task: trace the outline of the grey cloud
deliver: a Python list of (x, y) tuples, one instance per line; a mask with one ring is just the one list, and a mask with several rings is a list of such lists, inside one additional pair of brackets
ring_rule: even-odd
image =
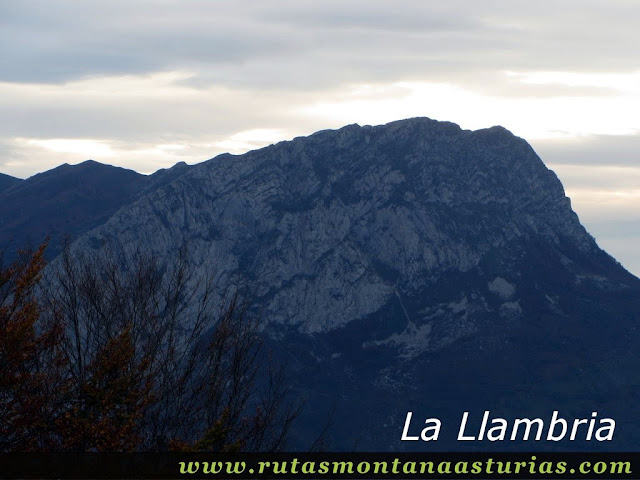
[(111, 96), (74, 95), (70, 90), (67, 95), (59, 94), (45, 97), (38, 102), (28, 102), (19, 98), (3, 98), (0, 102), (0, 123), (4, 126), (2, 134), (9, 137), (64, 138), (116, 138), (120, 140), (147, 140), (165, 135), (172, 136), (186, 135), (190, 137), (225, 135), (253, 128), (267, 128), (289, 120), (286, 104), (293, 101), (284, 96), (270, 97), (251, 92), (232, 92), (220, 91), (206, 92), (190, 98), (158, 97), (144, 97), (144, 91), (139, 98), (122, 97), (116, 92)]
[(637, 254), (637, 245), (640, 244), (640, 234), (638, 234), (638, 223), (635, 224), (635, 232), (633, 223), (625, 222), (612, 222), (604, 223), (584, 222), (587, 229), (596, 239), (598, 245), (619, 261), (625, 268), (636, 276), (640, 276), (640, 258)]
[(634, 135), (593, 135), (577, 140), (573, 139), (568, 141), (559, 140), (533, 141), (532, 143), (540, 156), (548, 163), (557, 164), (590, 165), (625, 166), (640, 167), (640, 134)]
[(6, 81), (49, 82), (64, 82), (90, 75), (139, 73), (181, 68), (197, 63), (223, 64), (243, 61), (250, 57), (283, 53), (295, 48), (296, 43), (270, 30), (268, 25), (254, 24), (242, 17), (242, 9), (229, 9), (230, 2), (125, 2), (118, 0), (111, 2), (99, 2), (40, 1), (36, 9), (34, 4), (9, 0), (3, 9), (10, 19), (0, 33), (0, 53), (8, 68), (1, 69), (0, 78)]
[(408, 32), (446, 32), (477, 29), (483, 25), (480, 21), (472, 16), (461, 15), (460, 11), (456, 12), (448, 11), (449, 9), (433, 2), (397, 1), (392, 5), (385, 1), (353, 2), (349, 3), (332, 1), (326, 1), (321, 3), (301, 2), (280, 2), (279, 8), (264, 9), (254, 16), (274, 23), (300, 27), (334, 31), (347, 29), (354, 30), (361, 30)]
[(636, 238), (640, 237), (640, 233), (638, 231), (638, 227), (640, 223), (640, 214), (637, 218), (630, 220), (589, 222), (595, 233), (596, 233), (603, 237), (628, 238)]
[(14, 143), (9, 139), (4, 139), (0, 138), (0, 174), (8, 170), (8, 163), (10, 159), (15, 158), (17, 152)]
[[(327, 88), (347, 82), (399, 80), (413, 74), (423, 77), (453, 76), (462, 71), (486, 72), (498, 69), (636, 69), (635, 53), (638, 37), (635, 19), (640, 13), (640, 5), (622, 2), (551, 2), (543, 0), (530, 4), (510, 1), (464, 2), (375, 1), (275, 2), (136, 1), (84, 2), (42, 0), (37, 3), (5, 0), (2, 7), (5, 24), (0, 32), (0, 54), (7, 68), (1, 69), (0, 78), (10, 81), (61, 82), (89, 75), (137, 73), (176, 69), (202, 70), (204, 79), (193, 79), (194, 83), (210, 81), (263, 86)], [(278, 71), (268, 68), (272, 61), (280, 67)], [(224, 68), (225, 76), (210, 73)]]

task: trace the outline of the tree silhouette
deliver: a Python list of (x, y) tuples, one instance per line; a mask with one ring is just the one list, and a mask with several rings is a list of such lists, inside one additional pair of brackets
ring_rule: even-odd
[(0, 367), (4, 373), (0, 382), (0, 450), (100, 451), (181, 450), (221, 451), (282, 450), (286, 445), (289, 429), (302, 408), (299, 402), (289, 403), (283, 368), (274, 367), (263, 350), (259, 321), (249, 313), (248, 305), (234, 293), (223, 308), (213, 305), (213, 284), (209, 276), (196, 276), (189, 271), (185, 248), (169, 266), (152, 256), (140, 254), (124, 259), (105, 249), (99, 256), (85, 257), (65, 248), (60, 258), (44, 272), (44, 244), (37, 251), (23, 255), (23, 260), (0, 270)]
[(20, 259), (6, 268), (0, 268), (0, 447), (1, 451), (14, 450), (30, 451), (50, 448), (54, 440), (50, 434), (58, 412), (52, 400), (61, 384), (62, 360), (61, 351), (62, 327), (55, 322), (39, 322), (42, 311), (35, 294), (45, 263), (43, 259), (46, 243), (34, 252), (20, 252)]

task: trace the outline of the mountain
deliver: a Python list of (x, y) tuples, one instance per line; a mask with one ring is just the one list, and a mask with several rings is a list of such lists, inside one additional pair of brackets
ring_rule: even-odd
[(180, 162), (168, 169), (161, 169), (150, 175), (147, 179), (147, 183), (145, 189), (140, 193), (148, 193), (167, 184), (168, 184), (190, 170), (192, 167), (184, 162)]
[(90, 160), (77, 165), (65, 164), (22, 181), (12, 179), (10, 188), (2, 189), (4, 179), (0, 177), (0, 246), (11, 246), (22, 248), (29, 243), (37, 245), (47, 236), (52, 237), (47, 253), (50, 259), (59, 252), (61, 241), (68, 237), (72, 239), (103, 223), (121, 207), (135, 200), (141, 195), (173, 180), (189, 168), (184, 162), (166, 170), (160, 170), (149, 177), (130, 170), (103, 164)]
[(21, 181), (20, 179), (3, 174), (0, 173), (0, 192), (1, 192), (17, 184)]
[[(80, 237), (73, 248), (94, 252), (106, 243), (126, 254), (142, 249), (168, 259), (186, 244), (194, 269), (216, 271), (220, 298), (235, 285), (248, 286), (255, 308), (267, 322), (268, 344), (288, 365), (295, 392), (308, 398), (306, 412), (296, 433), (301, 446), (335, 409), (333, 448), (371, 450), (436, 449), (637, 449), (640, 445), (637, 400), (640, 389), (639, 337), (640, 281), (600, 248), (580, 223), (560, 182), (526, 142), (499, 126), (471, 132), (451, 123), (417, 117), (376, 127), (352, 125), (284, 142), (238, 156), (225, 154), (203, 163), (118, 210), (108, 221)], [(592, 412), (617, 419), (614, 441), (536, 442), (467, 443), (454, 440), (463, 411), (478, 420), (486, 409), (503, 418), (549, 418), (555, 409), (568, 418), (591, 418)], [(444, 426), (440, 440), (431, 444), (399, 441), (407, 410), (418, 418), (441, 417)]]

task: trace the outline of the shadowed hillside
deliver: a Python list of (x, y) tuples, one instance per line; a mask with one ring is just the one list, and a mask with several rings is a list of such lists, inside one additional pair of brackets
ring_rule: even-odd
[[(60, 242), (67, 237), (74, 239), (81, 234), (103, 223), (122, 206), (128, 204), (146, 192), (171, 181), (189, 168), (186, 164), (179, 164), (169, 170), (161, 170), (150, 176), (142, 175), (134, 171), (102, 164), (90, 160), (77, 165), (66, 164), (22, 181), (9, 181), (0, 176), (0, 245), (21, 248), (28, 244), (37, 245), (47, 236), (51, 237), (50, 247), (47, 253), (50, 259), (59, 252)], [(3, 182), (11, 184), (10, 188), (2, 189)]]

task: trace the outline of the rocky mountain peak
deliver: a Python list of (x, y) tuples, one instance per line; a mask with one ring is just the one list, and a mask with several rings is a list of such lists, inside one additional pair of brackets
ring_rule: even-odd
[[(431, 308), (431, 294), (419, 300), (421, 293), (440, 288), (453, 276), (466, 277), (461, 289), (445, 299), (448, 303), (466, 301), (470, 309), (486, 310), (485, 294), (491, 296), (490, 283), (500, 279), (517, 286), (522, 280), (525, 258), (543, 250), (569, 278), (599, 276), (614, 285), (634, 280), (600, 249), (579, 222), (557, 176), (549, 170), (526, 142), (499, 126), (471, 132), (454, 124), (419, 117), (378, 126), (350, 125), (337, 130), (327, 130), (240, 155), (222, 155), (200, 165), (120, 211), (80, 241), (81, 249), (102, 245), (108, 237), (126, 252), (141, 248), (167, 257), (187, 243), (197, 266), (216, 268), (220, 285), (249, 284), (271, 323), (293, 326), (303, 332), (326, 332), (374, 314), (401, 297), (415, 299), (415, 312)], [(513, 303), (505, 314), (522, 314), (524, 306), (514, 297), (501, 303)], [(472, 325), (457, 330), (463, 333), (474, 329)], [(429, 317), (421, 314), (419, 324)]]
[[(81, 237), (73, 247), (92, 253), (109, 244), (110, 252), (132, 256), (141, 250), (169, 260), (186, 245), (192, 270), (215, 272), (219, 298), (239, 287), (246, 287), (252, 304), (266, 322), (267, 343), (288, 366), (296, 392), (310, 400), (298, 435), (313, 437), (313, 427), (325, 422), (331, 404), (336, 402), (336, 448), (352, 448), (355, 441), (365, 450), (412, 448), (398, 441), (405, 413), (418, 408), (453, 425), (463, 412), (500, 411), (504, 418), (547, 416), (554, 410), (580, 411), (581, 419), (602, 410), (628, 428), (611, 448), (637, 448), (637, 409), (628, 407), (635, 404), (640, 282), (597, 246), (578, 220), (559, 180), (526, 142), (499, 126), (471, 132), (447, 122), (418, 117), (379, 126), (350, 125), (337, 130), (327, 130), (239, 155), (224, 154), (189, 169), (182, 165), (158, 174), (158, 186), (117, 211), (108, 221)], [(438, 448), (465, 448), (452, 438), (439, 442)]]

